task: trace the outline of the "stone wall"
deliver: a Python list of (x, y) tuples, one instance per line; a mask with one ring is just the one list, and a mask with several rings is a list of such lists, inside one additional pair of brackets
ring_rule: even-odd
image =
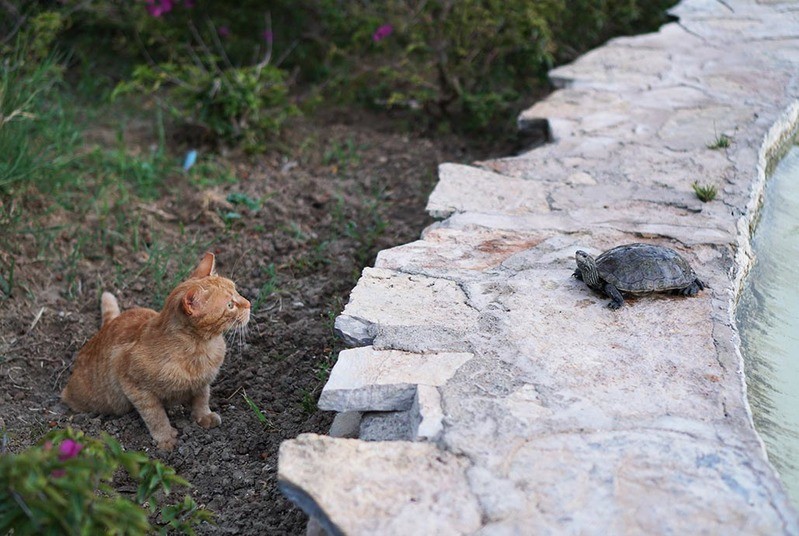
[[(560, 89), (522, 114), (520, 121), (548, 126), (553, 141), (522, 155), (465, 165), (443, 164), (427, 210), (444, 220), (426, 229), (419, 241), (380, 252), (374, 268), (366, 268), (336, 326), (352, 349), (341, 352), (318, 406), (338, 413), (330, 438), (307, 434), (282, 444), (278, 468), (282, 489), (330, 534), (611, 534), (628, 533), (799, 534), (799, 518), (768, 461), (751, 421), (733, 312), (742, 281), (750, 263), (749, 235), (770, 160), (799, 124), (799, 6), (796, 2), (687, 0), (672, 11), (679, 19), (653, 34), (617, 39), (550, 74)], [(572, 277), (576, 249), (594, 254), (629, 241), (661, 244), (682, 252), (708, 287), (695, 298), (659, 295), (630, 299), (617, 312), (606, 308), (608, 300)], [(693, 182), (716, 185), (718, 198), (703, 204), (692, 191)], [(722, 135), (732, 140), (728, 147), (713, 147)]]

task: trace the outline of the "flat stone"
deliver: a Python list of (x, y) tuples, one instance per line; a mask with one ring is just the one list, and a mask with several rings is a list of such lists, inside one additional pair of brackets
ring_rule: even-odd
[(350, 300), (336, 322), (337, 331), (348, 340), (366, 342), (371, 340), (369, 334), (376, 334), (379, 327), (390, 326), (398, 327), (439, 326), (459, 332), (466, 332), (473, 329), (477, 314), (469, 305), (465, 295), (457, 283), (447, 280), (407, 274), (379, 268), (365, 268), (358, 284), (350, 294)]
[(346, 411), (401, 411), (410, 409), (414, 398), (417, 384), (442, 385), (466, 362), (473, 356), (469, 353), (438, 353), (418, 354), (394, 350), (376, 351), (372, 346), (342, 351), (320, 396), (318, 407), (323, 410)]
[(363, 414), (363, 419), (361, 420), (358, 438), (365, 441), (411, 441), (415, 439), (411, 416), (413, 409), (405, 411), (375, 412), (370, 412)]
[(418, 385), (416, 395), (410, 414), (411, 420), (411, 436), (413, 440), (430, 441), (434, 441), (440, 436), (443, 431), (443, 419), (444, 415), (441, 405), (441, 398), (437, 387), (428, 385)]
[(337, 413), (334, 419), (328, 434), (332, 437), (349, 438), (358, 438), (362, 416), (361, 412), (352, 411), (350, 412)]
[(534, 246), (546, 238), (543, 233), (525, 233), (476, 227), (460, 228), (433, 226), (424, 232), (421, 240), (379, 252), (375, 263), (376, 267), (414, 274), (420, 274), (432, 277), (446, 277), (451, 280), (455, 276), (460, 282), (481, 277), (484, 272), (495, 269), (511, 256)]
[(483, 533), (494, 534), (714, 534), (722, 527), (731, 534), (791, 534), (773, 504), (786, 508), (781, 488), (770, 476), (770, 470), (764, 462), (752, 467), (746, 453), (685, 435), (655, 430), (642, 430), (634, 432), (609, 432), (542, 436), (532, 440), (520, 438), (515, 441), (507, 457), (490, 471), (470, 470), (470, 480), (488, 517)]
[(279, 484), (281, 491), (321, 524), (328, 534), (372, 534), (395, 535), (440, 533), (445, 534), (472, 534), (481, 527), (481, 515), (477, 500), (468, 487), (465, 475), (467, 461), (427, 443), (385, 442), (374, 443), (355, 440), (329, 438), (312, 434), (303, 434), (296, 439), (282, 442), (279, 453)]
[(349, 346), (363, 346), (371, 344), (375, 338), (377, 330), (377, 326), (367, 320), (358, 317), (347, 315), (340, 315), (335, 319), (334, 326), (334, 332)]
[(441, 164), (439, 168), (439, 181), (428, 201), (427, 210), (433, 217), (444, 218), (455, 212), (463, 212), (477, 209), (482, 212), (493, 212), (517, 214), (532, 211), (547, 211), (548, 207), (545, 193), (536, 182), (528, 182), (486, 171), (474, 167), (457, 164)]

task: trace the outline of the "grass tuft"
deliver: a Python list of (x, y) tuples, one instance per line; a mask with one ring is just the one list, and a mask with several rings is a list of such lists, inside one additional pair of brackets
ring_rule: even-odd
[(717, 194), (717, 188), (711, 184), (701, 185), (697, 182), (692, 183), (692, 187), (697, 197), (703, 202), (709, 202), (715, 199)]
[(266, 299), (277, 292), (278, 288), (278, 277), (274, 263), (270, 263), (263, 272), (267, 279), (260, 288), (258, 294), (252, 302), (251, 307), (253, 314), (258, 313), (266, 301)]
[(276, 429), (275, 425), (269, 420), (263, 412), (258, 406), (246, 393), (246, 391), (242, 390), (242, 395), (249, 408), (252, 410), (260, 424), (265, 428)]
[(713, 143), (707, 145), (708, 149), (716, 150), (730, 147), (732, 140), (732, 138), (724, 134), (719, 134), (716, 138)]

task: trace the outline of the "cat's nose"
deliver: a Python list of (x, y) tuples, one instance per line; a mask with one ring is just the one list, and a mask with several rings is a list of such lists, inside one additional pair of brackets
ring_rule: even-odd
[(250, 301), (245, 298), (242, 298), (243, 302), (241, 305), (245, 308), (249, 309), (251, 306)]

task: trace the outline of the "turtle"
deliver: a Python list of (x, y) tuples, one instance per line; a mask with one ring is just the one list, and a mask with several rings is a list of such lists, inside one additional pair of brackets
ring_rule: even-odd
[(573, 276), (583, 281), (590, 287), (604, 293), (613, 300), (607, 305), (613, 310), (620, 308), (625, 301), (621, 293), (640, 294), (656, 292), (673, 292), (688, 296), (694, 296), (706, 286), (697, 276), (687, 261), (676, 251), (667, 247), (641, 243), (632, 243), (618, 246), (608, 250), (595, 258), (583, 251), (578, 250), (575, 255), (577, 266)]

